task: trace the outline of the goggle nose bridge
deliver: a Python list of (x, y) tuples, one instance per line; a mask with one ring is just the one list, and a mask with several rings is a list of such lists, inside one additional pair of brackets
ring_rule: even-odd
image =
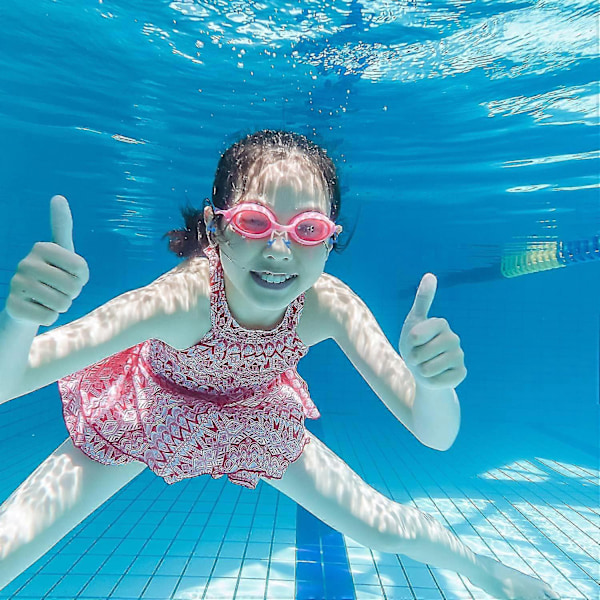
[(267, 244), (270, 248), (274, 242), (274, 237), (276, 233), (280, 235), (280, 236), (284, 238), (284, 242), (288, 248), (289, 248), (291, 244), (289, 238), (288, 232), (284, 230), (285, 231), (280, 231), (278, 232), (275, 228), (271, 233), (269, 241), (268, 240)]

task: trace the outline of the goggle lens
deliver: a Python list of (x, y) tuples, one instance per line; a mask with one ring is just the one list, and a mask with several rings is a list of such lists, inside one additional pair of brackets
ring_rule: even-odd
[(235, 215), (234, 220), (235, 225), (241, 230), (246, 233), (259, 235), (267, 232), (270, 228), (270, 221), (267, 216), (258, 211), (250, 210), (243, 210)]
[(325, 222), (319, 219), (311, 218), (306, 218), (297, 223), (295, 230), (297, 236), (306, 241), (317, 242), (325, 240), (328, 236), (328, 228)]

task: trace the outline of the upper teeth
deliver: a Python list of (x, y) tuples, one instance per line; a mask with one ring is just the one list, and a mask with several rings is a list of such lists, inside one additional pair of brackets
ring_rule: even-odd
[(281, 283), (286, 280), (294, 276), (292, 275), (280, 274), (276, 274), (269, 272), (262, 272), (258, 275), (264, 280), (271, 283)]

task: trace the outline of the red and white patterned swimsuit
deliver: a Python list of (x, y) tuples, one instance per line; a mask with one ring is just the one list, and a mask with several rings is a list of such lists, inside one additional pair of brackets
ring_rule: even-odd
[(304, 293), (297, 297), (288, 307), (281, 323), (270, 331), (243, 329), (232, 317), (226, 300), (222, 267), (218, 250), (208, 247), (205, 251), (209, 259), (210, 281), (211, 330), (193, 347), (180, 351), (157, 339), (151, 339), (118, 353), (58, 381), (65, 423), (75, 446), (98, 463), (117, 465), (137, 460), (145, 463), (169, 484), (203, 474), (218, 478), (226, 474), (233, 483), (255, 489), (260, 477), (281, 479), (289, 463), (298, 459), (309, 440), (304, 425), (304, 418), (317, 419), (321, 415), (309, 396), (307, 385), (296, 371), (297, 362), (309, 351), (295, 333), (304, 303)]

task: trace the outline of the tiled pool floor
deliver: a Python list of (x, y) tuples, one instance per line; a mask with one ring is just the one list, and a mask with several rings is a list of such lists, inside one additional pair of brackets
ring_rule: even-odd
[[(431, 568), (402, 556), (371, 551), (332, 529), (262, 481), (254, 492), (232, 484), (224, 478), (215, 481), (205, 476), (169, 486), (146, 470), (69, 534), (0, 593), (0, 600), (152, 600), (252, 600), (365, 599), (410, 600), (483, 600), (491, 598), (454, 572)], [(338, 417), (334, 427), (323, 419), (308, 426), (371, 485), (396, 501), (419, 507), (450, 528), (474, 551), (495, 557), (510, 566), (537, 576), (551, 584), (563, 600), (600, 599), (598, 471), (596, 458), (582, 450), (522, 426), (512, 426), (510, 440), (506, 439), (506, 429), (479, 434), (466, 432), (448, 452), (440, 453), (418, 444), (395, 420), (361, 427), (360, 437), (351, 436), (357, 425)], [(40, 431), (2, 472), (2, 500), (64, 439), (64, 425), (51, 419), (53, 426), (44, 429), (45, 441), (40, 441)], [(12, 438), (2, 435), (2, 451), (6, 450)]]

